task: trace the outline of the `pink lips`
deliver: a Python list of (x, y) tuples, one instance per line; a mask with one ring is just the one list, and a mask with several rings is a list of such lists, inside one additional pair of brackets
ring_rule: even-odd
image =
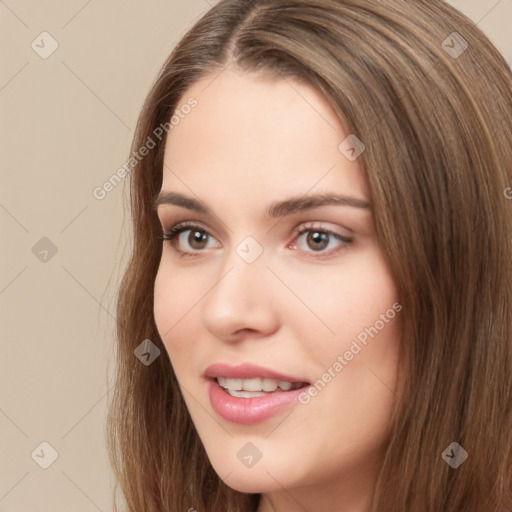
[(280, 381), (306, 383), (306, 379), (297, 378), (285, 375), (269, 369), (245, 363), (237, 366), (231, 366), (223, 364), (215, 364), (208, 367), (204, 374), (208, 381), (208, 388), (209, 396), (213, 409), (223, 418), (228, 421), (240, 424), (252, 424), (261, 422), (277, 414), (294, 402), (298, 402), (298, 397), (304, 388), (287, 391), (276, 391), (260, 397), (248, 398), (232, 397), (216, 381), (217, 376), (232, 378), (248, 379), (257, 377), (274, 379)]
[(296, 382), (307, 382), (306, 379), (291, 377), (263, 367), (247, 363), (242, 364), (235, 366), (231, 366), (226, 364), (218, 363), (210, 366), (204, 371), (204, 376), (208, 378), (224, 377), (233, 378), (247, 379), (260, 377), (261, 378), (271, 378), (279, 381)]

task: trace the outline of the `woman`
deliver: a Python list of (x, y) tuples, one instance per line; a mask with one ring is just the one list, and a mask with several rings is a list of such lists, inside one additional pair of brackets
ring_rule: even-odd
[(118, 377), (108, 422), (113, 464), (129, 511), (295, 511), (392, 512), (401, 511), (492, 512), (512, 510), (512, 411), (510, 406), (512, 303), (512, 204), (506, 193), (512, 182), (512, 75), (504, 59), (477, 27), (459, 12), (440, 1), (368, 0), (222, 0), (199, 20), (172, 52), (148, 95), (131, 149), (149, 148), (131, 172), (134, 251), (121, 288), (118, 309)]

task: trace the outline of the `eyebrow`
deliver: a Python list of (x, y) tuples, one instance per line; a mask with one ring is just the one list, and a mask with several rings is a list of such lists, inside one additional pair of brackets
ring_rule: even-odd
[[(283, 217), (295, 213), (310, 210), (324, 206), (334, 205), (341, 206), (348, 206), (367, 210), (371, 209), (370, 203), (364, 200), (348, 196), (328, 193), (321, 194), (292, 197), (285, 200), (272, 203), (267, 210), (267, 216), (274, 218)], [(164, 205), (175, 205), (201, 213), (208, 214), (212, 214), (212, 211), (202, 202), (194, 198), (188, 197), (176, 192), (161, 192), (155, 199), (153, 205), (155, 210)]]

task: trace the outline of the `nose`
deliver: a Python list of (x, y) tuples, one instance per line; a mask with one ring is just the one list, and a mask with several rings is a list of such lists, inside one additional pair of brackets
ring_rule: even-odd
[(234, 342), (246, 336), (257, 337), (263, 337), (271, 334), (279, 328), (279, 314), (275, 286), (275, 278), (266, 266), (264, 253), (253, 263), (246, 263), (233, 248), (229, 255), (224, 262), (218, 274), (218, 279), (202, 302), (201, 316), (204, 327), (216, 337), (227, 342)]

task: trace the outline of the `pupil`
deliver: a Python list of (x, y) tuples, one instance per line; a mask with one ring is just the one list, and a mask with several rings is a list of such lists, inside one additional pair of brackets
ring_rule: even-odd
[(329, 235), (325, 233), (317, 232), (311, 232), (309, 236), (308, 237), (308, 242), (312, 241), (314, 245), (317, 245), (313, 247), (311, 247), (315, 250), (319, 250), (325, 248), (328, 244), (328, 239)]

